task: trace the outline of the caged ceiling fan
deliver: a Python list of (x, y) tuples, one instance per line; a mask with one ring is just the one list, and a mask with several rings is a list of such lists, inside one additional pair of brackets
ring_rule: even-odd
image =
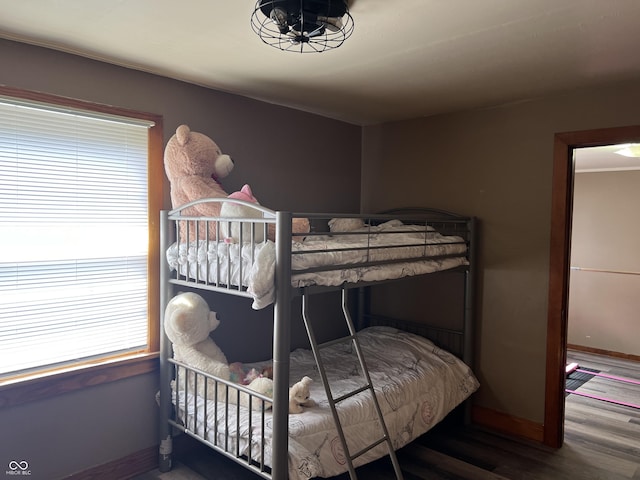
[(352, 33), (354, 29), (354, 22), (349, 12), (347, 0), (258, 0), (251, 18), (251, 24), (254, 31), (264, 43), (284, 51), (291, 51), (303, 53), (314, 52), (321, 52), (339, 47)]

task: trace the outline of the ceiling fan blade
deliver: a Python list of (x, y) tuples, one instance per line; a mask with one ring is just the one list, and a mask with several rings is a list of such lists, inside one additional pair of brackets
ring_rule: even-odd
[(339, 31), (344, 27), (341, 17), (331, 17), (317, 16), (317, 20), (326, 26), (327, 29), (333, 32)]

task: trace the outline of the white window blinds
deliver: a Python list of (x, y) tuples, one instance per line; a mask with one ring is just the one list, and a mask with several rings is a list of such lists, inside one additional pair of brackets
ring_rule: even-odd
[(0, 98), (0, 377), (43, 367), (49, 367), (94, 357), (144, 349), (147, 345), (148, 311), (147, 269), (148, 237), (148, 123), (97, 114)]

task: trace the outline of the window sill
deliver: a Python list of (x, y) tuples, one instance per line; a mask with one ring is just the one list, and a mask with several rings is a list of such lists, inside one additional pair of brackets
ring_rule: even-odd
[(47, 399), (55, 395), (66, 393), (139, 375), (157, 371), (159, 367), (159, 353), (144, 353), (122, 357), (88, 365), (82, 365), (40, 374), (0, 382), (0, 408), (4, 408), (19, 405), (38, 400)]

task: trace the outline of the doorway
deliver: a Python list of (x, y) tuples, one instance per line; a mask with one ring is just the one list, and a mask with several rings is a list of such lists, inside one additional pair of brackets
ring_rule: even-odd
[(637, 313), (640, 309), (640, 258), (637, 240), (640, 236), (640, 225), (637, 221), (640, 201), (640, 148), (622, 144), (613, 144), (605, 146), (578, 148), (574, 149), (574, 176), (572, 216), (570, 281), (568, 319), (568, 348), (602, 355), (634, 359), (640, 357), (640, 324), (637, 320)]
[(574, 161), (574, 148), (626, 143), (640, 143), (640, 126), (614, 128), (559, 133), (554, 136), (551, 230), (547, 334), (546, 378), (545, 397), (544, 444), (557, 448), (562, 445), (564, 437), (564, 391), (567, 342), (570, 252), (573, 199)]

